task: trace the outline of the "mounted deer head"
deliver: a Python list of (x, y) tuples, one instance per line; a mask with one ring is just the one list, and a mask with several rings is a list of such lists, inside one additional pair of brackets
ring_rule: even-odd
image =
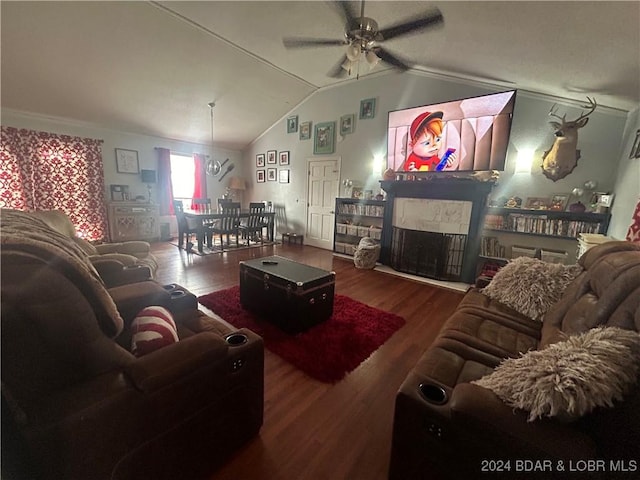
[(550, 110), (549, 115), (560, 120), (560, 122), (552, 121), (549, 123), (554, 127), (556, 138), (551, 148), (543, 154), (542, 170), (544, 175), (555, 182), (569, 175), (577, 165), (578, 160), (580, 157), (580, 150), (576, 149), (578, 138), (578, 130), (586, 125), (589, 119), (588, 117), (595, 109), (597, 105), (594, 99), (587, 97), (589, 104), (582, 107), (588, 109), (587, 113), (583, 112), (578, 118), (572, 121), (566, 121), (566, 113), (561, 117), (556, 114), (556, 104)]

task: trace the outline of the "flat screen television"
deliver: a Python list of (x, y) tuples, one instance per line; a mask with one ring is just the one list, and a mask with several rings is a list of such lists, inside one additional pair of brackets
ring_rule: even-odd
[(504, 170), (515, 102), (516, 90), (503, 92), (393, 111), (389, 112), (388, 121), (387, 165), (396, 172), (441, 171), (469, 171)]

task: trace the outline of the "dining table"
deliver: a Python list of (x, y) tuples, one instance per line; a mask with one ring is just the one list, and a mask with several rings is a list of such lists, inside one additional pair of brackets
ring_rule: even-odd
[[(208, 220), (218, 220), (224, 217), (224, 215), (216, 210), (204, 207), (205, 208), (197, 209), (185, 209), (184, 214), (187, 219), (192, 219), (196, 225), (197, 231), (197, 246), (198, 252), (203, 253), (204, 247), (204, 240), (207, 228), (205, 222)], [(275, 231), (275, 211), (264, 211), (262, 214), (267, 222), (268, 241), (272, 242), (274, 241)], [(239, 217), (241, 219), (248, 218), (250, 215), (250, 209), (241, 209)]]

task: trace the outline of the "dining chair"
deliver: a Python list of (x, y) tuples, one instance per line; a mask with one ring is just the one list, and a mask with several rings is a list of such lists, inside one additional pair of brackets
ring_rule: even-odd
[[(212, 206), (212, 202), (210, 198), (193, 198), (192, 203), (196, 208), (196, 210), (209, 212), (213, 213)], [(204, 226), (209, 229), (213, 227), (218, 221), (217, 219), (212, 219), (203, 219), (202, 221)], [(211, 236), (210, 232), (207, 232), (207, 237), (209, 249), (212, 247), (211, 242)]]
[(196, 210), (200, 210), (199, 206), (204, 206), (205, 210), (211, 211), (211, 207), (212, 203), (210, 198), (193, 198), (192, 201), (193, 205), (196, 206)]
[(217, 200), (218, 208), (218, 212), (222, 213), (222, 205), (230, 203), (233, 203), (233, 200), (229, 198), (218, 198)]
[[(264, 216), (264, 224), (265, 234), (270, 241), (274, 241), (273, 240), (275, 225), (276, 220), (274, 216)], [(265, 206), (265, 212), (273, 214), (275, 213), (274, 205), (272, 201), (264, 201), (262, 202)]]
[(260, 243), (264, 244), (264, 237), (262, 232), (266, 225), (264, 216), (265, 208), (265, 204), (262, 202), (251, 202), (249, 208), (249, 215), (246, 224), (240, 224), (240, 230), (242, 234), (242, 238), (246, 240), (248, 246), (252, 238), (256, 239), (259, 232)]
[(174, 200), (173, 202), (174, 212), (176, 217), (178, 229), (178, 247), (181, 249), (186, 237), (186, 250), (190, 252), (194, 245), (190, 238), (191, 234), (193, 233), (197, 235), (198, 231), (198, 224), (192, 220), (187, 218), (184, 214), (184, 208), (182, 200)]
[(221, 211), (222, 215), (217, 224), (211, 228), (212, 234), (220, 236), (221, 248), (224, 250), (223, 236), (226, 234), (227, 246), (230, 246), (230, 235), (235, 235), (236, 247), (239, 247), (239, 242), (240, 206), (240, 202), (230, 202), (221, 204)]

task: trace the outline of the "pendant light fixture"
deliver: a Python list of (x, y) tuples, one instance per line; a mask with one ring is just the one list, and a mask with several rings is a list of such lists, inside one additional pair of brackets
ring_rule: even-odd
[(212, 101), (207, 104), (210, 108), (210, 117), (211, 139), (211, 154), (212, 156), (207, 159), (206, 164), (205, 170), (207, 175), (213, 176), (217, 176), (220, 172), (222, 167), (219, 161), (213, 159), (214, 137), (214, 119), (213, 110), (215, 106), (215, 102)]

